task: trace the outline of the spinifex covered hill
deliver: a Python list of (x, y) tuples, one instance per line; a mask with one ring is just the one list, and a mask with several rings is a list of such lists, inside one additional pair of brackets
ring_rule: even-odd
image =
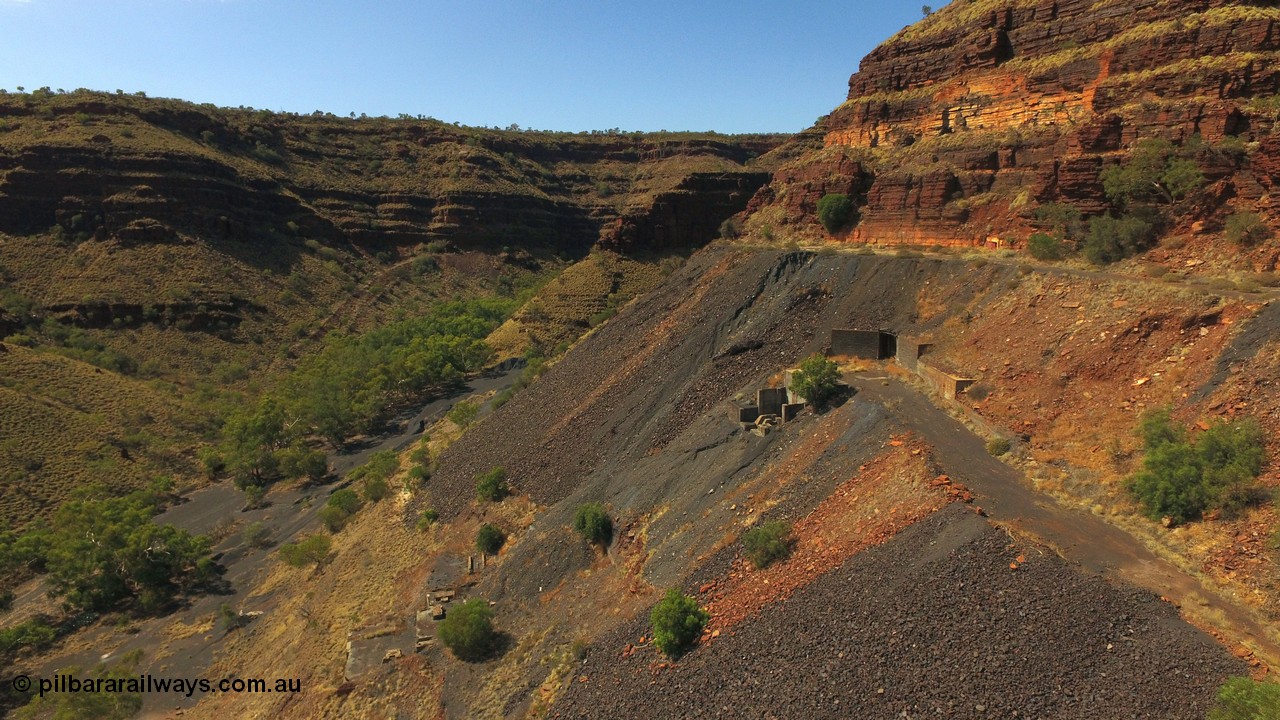
[(216, 435), (216, 417), (235, 397), (219, 395), (258, 384), (287, 368), (330, 330), (361, 331), (436, 300), (531, 291), (595, 249), (602, 250), (557, 283), (539, 326), (507, 334), (498, 351), (516, 354), (539, 342), (543, 353), (586, 329), (590, 318), (655, 283), (661, 254), (687, 250), (715, 237), (720, 221), (741, 208), (769, 175), (747, 166), (781, 140), (772, 136), (733, 137), (710, 134), (539, 133), (461, 128), (433, 120), (301, 116), (86, 91), (55, 93), (45, 90), (0, 96), (0, 319), (3, 431), (0, 447), (0, 503), (14, 525), (50, 511), (72, 486), (94, 481), (127, 488), (158, 474), (196, 475), (192, 445)]

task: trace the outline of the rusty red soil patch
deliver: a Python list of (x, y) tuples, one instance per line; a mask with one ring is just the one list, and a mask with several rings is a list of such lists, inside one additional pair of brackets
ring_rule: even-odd
[(886, 451), (861, 468), (808, 515), (792, 527), (794, 543), (790, 558), (762, 570), (755, 570), (741, 557), (734, 561), (727, 575), (698, 588), (711, 619), (703, 635), (706, 642), (785, 598), (864, 549), (881, 544), (905, 528), (954, 501), (969, 502), (972, 498), (967, 489), (938, 473), (927, 446), (912, 435), (902, 435), (888, 442)]

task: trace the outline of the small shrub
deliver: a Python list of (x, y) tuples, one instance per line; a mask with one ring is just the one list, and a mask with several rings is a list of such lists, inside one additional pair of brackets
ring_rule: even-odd
[(1217, 704), (1209, 713), (1208, 720), (1263, 720), (1269, 718), (1280, 718), (1280, 684), (1272, 682), (1256, 682), (1247, 677), (1235, 677), (1227, 680), (1220, 688), (1217, 695)]
[(352, 514), (338, 507), (327, 505), (321, 508), (318, 514), (321, 521), (329, 532), (334, 533), (340, 532), (345, 526)]
[(495, 467), (478, 478), (476, 486), (478, 498), (483, 501), (500, 502), (510, 494), (510, 488), (507, 482), (505, 468)]
[(988, 398), (992, 392), (992, 388), (985, 383), (975, 383), (964, 390), (965, 395), (970, 398), (977, 401), (982, 401)]
[(818, 219), (829, 233), (834, 233), (856, 219), (856, 209), (851, 199), (846, 194), (831, 193), (825, 195), (818, 201), (817, 208)]
[(1061, 260), (1066, 254), (1063, 244), (1057, 237), (1044, 233), (1035, 233), (1028, 239), (1028, 250), (1033, 257), (1039, 260), (1046, 261)]
[(1242, 517), (1249, 508), (1260, 506), (1270, 502), (1273, 498), (1273, 492), (1263, 486), (1250, 486), (1232, 487), (1224, 492), (1219, 503), (1222, 519), (1233, 520)]
[(242, 533), (242, 539), (245, 545), (252, 548), (259, 549), (268, 547), (271, 543), (271, 530), (261, 521), (256, 521), (246, 526)]
[(723, 221), (719, 227), (719, 237), (726, 239), (735, 239), (741, 236), (743, 230), (742, 221), (736, 217), (730, 217)]
[(480, 527), (476, 535), (475, 544), (476, 549), (480, 552), (489, 555), (496, 555), (506, 543), (506, 535), (497, 527), (491, 524), (486, 523)]
[(1198, 519), (1211, 507), (1220, 507), (1229, 513), (1241, 512), (1249, 503), (1266, 499), (1251, 489), (1251, 482), (1261, 471), (1263, 460), (1262, 429), (1254, 419), (1218, 424), (1205, 431), (1193, 442), (1183, 428), (1173, 423), (1166, 409), (1145, 414), (1138, 428), (1146, 449), (1142, 470), (1129, 479), (1129, 488), (1151, 519), (1169, 518), (1175, 524)]
[(1129, 257), (1147, 249), (1155, 239), (1157, 230), (1156, 226), (1144, 218), (1134, 215), (1129, 215), (1118, 218), (1107, 215), (1101, 215), (1090, 219), (1088, 233), (1083, 249), (1085, 257), (1092, 263), (1100, 265), (1107, 264)]
[(840, 376), (838, 364), (816, 353), (802, 361), (792, 378), (792, 387), (800, 395), (813, 404), (820, 407), (836, 397), (840, 390)]
[(578, 507), (573, 522), (573, 527), (590, 543), (607, 547), (612, 537), (613, 527), (612, 522), (603, 505), (599, 503), (588, 503)]
[(743, 536), (744, 554), (756, 570), (765, 568), (774, 562), (785, 558), (789, 555), (791, 547), (790, 528), (787, 523), (780, 521), (770, 521), (749, 530)]
[(1051, 230), (1053, 235), (1071, 240), (1079, 240), (1084, 234), (1084, 224), (1082, 220), (1082, 215), (1079, 209), (1071, 205), (1063, 203), (1047, 203), (1036, 208), (1035, 214), (1037, 222)]
[(52, 645), (57, 636), (56, 630), (38, 619), (34, 619), (0, 631), (0, 654), (11, 655), (24, 650), (36, 651), (45, 649)]
[(387, 497), (390, 493), (390, 487), (386, 479), (382, 477), (368, 477), (363, 483), (361, 493), (364, 499), (369, 502), (377, 502)]
[(457, 658), (467, 661), (475, 661), (484, 660), (492, 651), (497, 637), (493, 627), (493, 611), (485, 600), (478, 598), (473, 598), (449, 609), (445, 618), (437, 625), (437, 633), (441, 643), (451, 651)]
[(995, 457), (999, 457), (1005, 455), (1010, 451), (1011, 445), (1009, 440), (1004, 438), (994, 438), (986, 443), (986, 449), (989, 454)]
[(448, 419), (460, 427), (465, 429), (475, 422), (479, 411), (479, 406), (474, 403), (463, 401), (456, 404), (448, 411), (447, 415)]
[(1253, 212), (1238, 212), (1227, 218), (1224, 229), (1225, 238), (1235, 244), (1243, 246), (1251, 246), (1266, 239), (1269, 235), (1269, 231), (1261, 216)]
[(407, 476), (409, 480), (421, 484), (425, 483), (430, 479), (431, 475), (429, 468), (423, 465), (416, 465), (408, 471)]
[(303, 567), (309, 564), (319, 565), (325, 561), (332, 547), (330, 538), (324, 535), (312, 535), (297, 543), (287, 543), (281, 546), (279, 552), (285, 563), (293, 567)]
[(438, 513), (433, 509), (425, 509), (420, 515), (416, 524), (418, 531), (426, 530), (438, 520)]
[(655, 605), (650, 616), (654, 642), (658, 649), (669, 657), (674, 658), (690, 649), (697, 641), (710, 618), (709, 613), (699, 607), (695, 598), (685, 595), (676, 588), (670, 588), (662, 600)]

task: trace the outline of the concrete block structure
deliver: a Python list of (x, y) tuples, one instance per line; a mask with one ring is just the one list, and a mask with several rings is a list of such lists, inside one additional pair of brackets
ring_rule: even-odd
[(879, 359), (880, 346), (879, 331), (843, 329), (833, 329), (831, 333), (830, 354), (836, 356), (845, 356), (866, 359)]
[[(805, 405), (805, 401), (796, 397), (785, 387), (779, 388), (762, 388), (757, 390), (756, 405), (745, 407), (734, 407), (731, 412), (731, 417), (741, 424), (753, 426), (752, 431), (762, 435), (781, 422), (785, 422), (795, 417)], [(768, 426), (762, 428), (762, 423)]]
[(947, 399), (953, 400), (976, 381), (971, 378), (966, 378), (953, 375), (923, 361), (918, 361), (917, 366), (917, 373), (935, 387), (940, 394)]
[(757, 406), (759, 415), (782, 415), (782, 407), (787, 401), (787, 392), (786, 388), (763, 388), (758, 390), (757, 395)]
[(926, 353), (931, 344), (920, 342), (918, 337), (898, 335), (895, 360), (900, 366), (913, 371), (917, 370), (917, 364), (921, 355)]
[(881, 330), (834, 329), (831, 332), (830, 355), (852, 357), (863, 359), (880, 360), (896, 357), (898, 336), (893, 332)]

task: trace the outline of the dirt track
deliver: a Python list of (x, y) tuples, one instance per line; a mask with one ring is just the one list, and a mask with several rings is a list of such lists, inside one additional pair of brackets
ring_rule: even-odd
[[(995, 519), (1046, 541), (1070, 560), (1090, 571), (1104, 573), (1149, 589), (1184, 605), (1196, 597), (1210, 594), (1199, 582), (1167, 561), (1160, 559), (1129, 534), (1091, 514), (1063, 507), (1049, 497), (1029, 489), (1019, 471), (988, 455), (982, 440), (913, 389), (899, 382), (855, 380), (860, 400), (886, 406), (898, 422), (922, 435), (934, 447), (937, 458), (947, 472), (980, 495), (978, 501)], [(1243, 643), (1272, 665), (1280, 661), (1280, 650), (1249, 611), (1225, 598), (1214, 595), (1213, 606), (1220, 614), (1219, 628)]]

